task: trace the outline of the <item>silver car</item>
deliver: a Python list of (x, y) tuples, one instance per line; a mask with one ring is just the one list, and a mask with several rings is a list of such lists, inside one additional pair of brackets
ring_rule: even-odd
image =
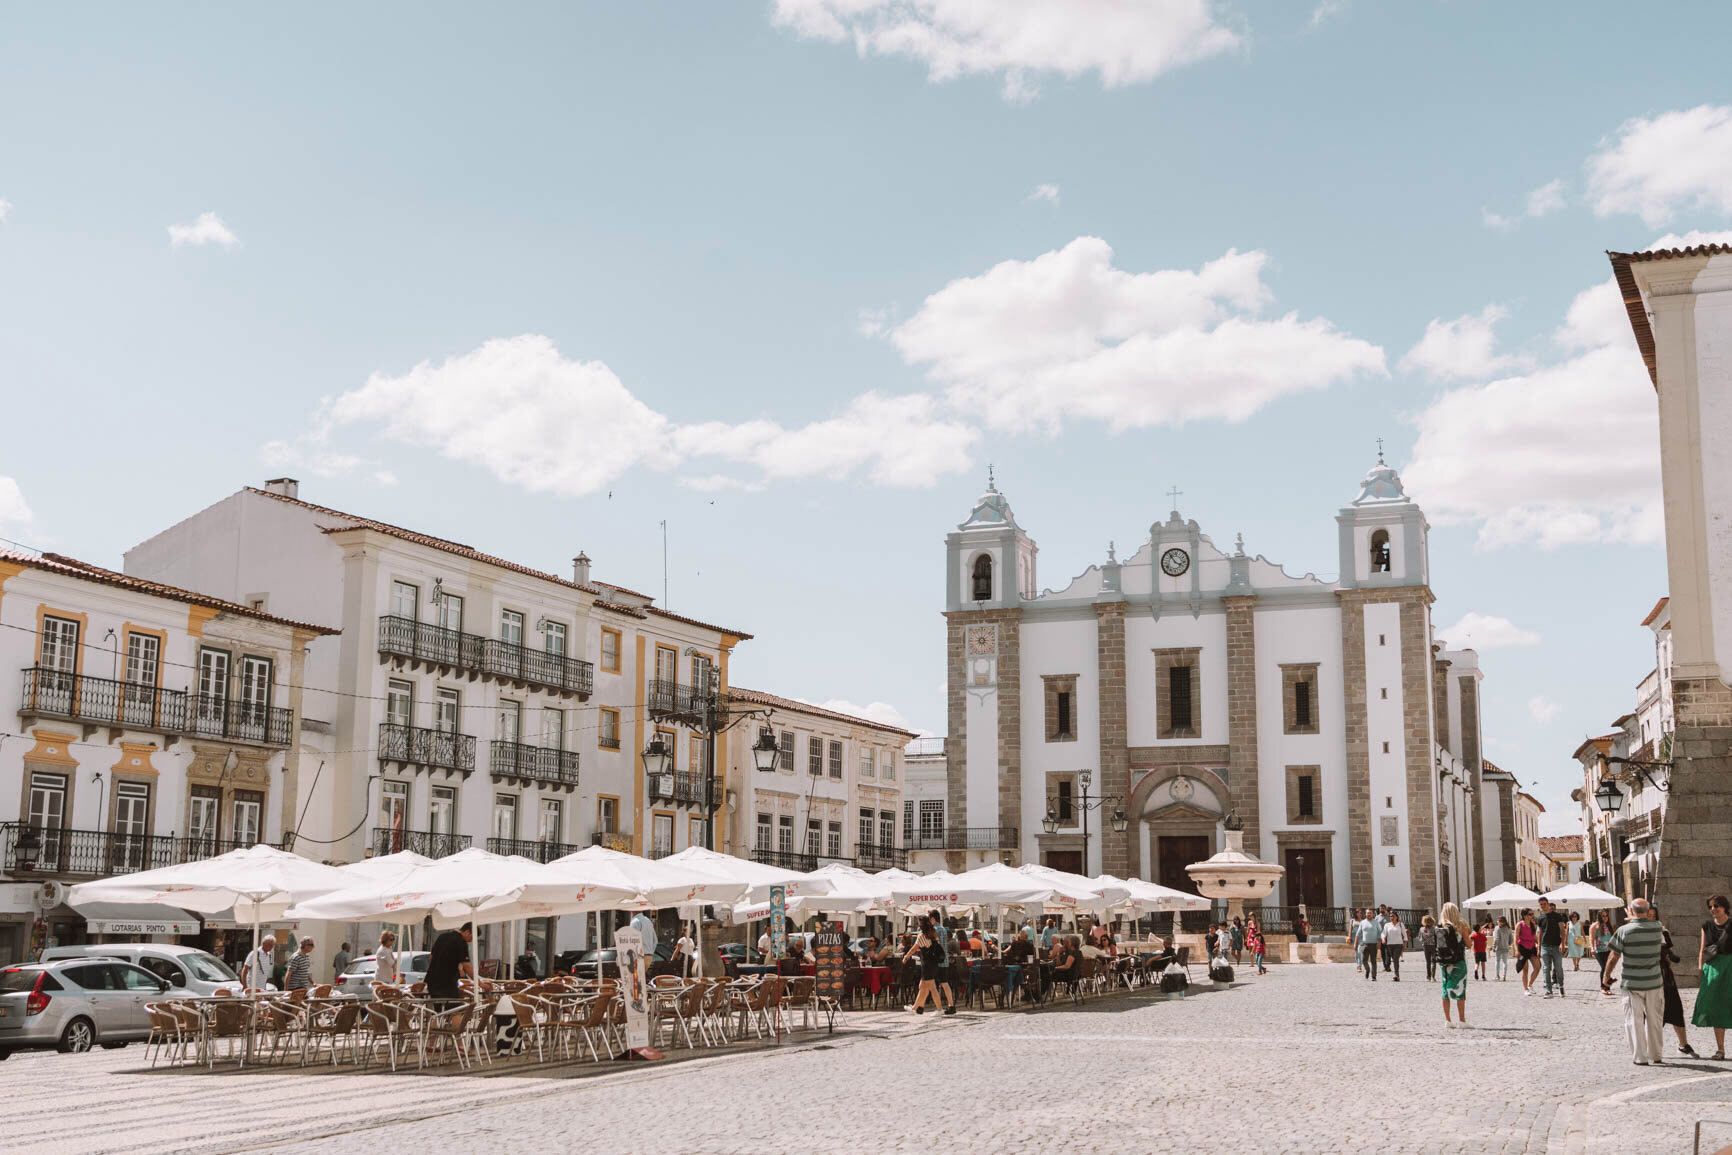
[[(368, 999), (373, 997), (370, 984), (376, 977), (377, 960), (374, 954), (353, 959), (335, 984), (337, 993)], [(397, 954), (400, 982), (407, 984), (424, 981), (430, 957), (430, 951), (402, 951)]]
[(169, 984), (143, 968), (114, 959), (90, 958), (8, 966), (0, 970), (0, 1060), (15, 1050), (55, 1048), (63, 1052), (82, 1053), (96, 1044), (111, 1049), (148, 1038), (151, 1029), (145, 1006), (169, 993)]

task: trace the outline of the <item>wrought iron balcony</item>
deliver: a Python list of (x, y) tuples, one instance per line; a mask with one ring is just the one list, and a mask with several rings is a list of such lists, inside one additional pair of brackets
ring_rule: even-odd
[(634, 843), (633, 833), (609, 830), (593, 831), (589, 843), (594, 846), (601, 846), (624, 853), (633, 853)]
[(471, 836), (437, 832), (396, 830), (392, 828), (372, 828), (371, 849), (376, 857), (404, 851), (409, 851), (431, 858), (441, 858), (471, 847)]
[(621, 739), (616, 735), (603, 735), (598, 736), (597, 743), (599, 748), (618, 751), (621, 747)]
[(587, 698), (593, 690), (593, 663), (494, 639), (487, 639), (483, 648), (481, 669), (484, 674), (507, 680), (564, 692)]
[(704, 688), (680, 683), (674, 680), (652, 679), (647, 684), (647, 710), (651, 719), (675, 721), (698, 727), (704, 723), (710, 710), (720, 705), (717, 694)]
[(876, 844), (862, 843), (857, 845), (854, 864), (862, 870), (875, 871), (892, 868), (906, 868), (908, 851), (904, 848), (898, 848), (888, 844)]
[(1016, 826), (992, 827), (952, 827), (941, 831), (923, 830), (913, 835), (908, 850), (992, 850), (1015, 849), (1019, 846)]
[(104, 678), (84, 676), (38, 667), (23, 669), (23, 691), (19, 714), (46, 717), (165, 733), (182, 733), (188, 726), (188, 693)]
[(528, 858), (541, 863), (550, 863), (583, 848), (577, 845), (555, 842), (491, 837), (486, 840), (486, 851), (495, 854)]
[(752, 861), (785, 869), (806, 872), (816, 869), (819, 864), (819, 856), (811, 853), (754, 848), (752, 852)]
[(379, 726), (378, 753), (380, 760), (460, 772), (466, 775), (474, 770), (476, 740), (474, 736), (447, 731), (386, 722)]
[(593, 690), (593, 663), (497, 639), (488, 638), (393, 615), (379, 618), (378, 653), (437, 668), (470, 672), (488, 678), (495, 678), (587, 698)]
[[(98, 877), (132, 872), (205, 859), (257, 844), (256, 840), (242, 841), (227, 839), (149, 835), (37, 826), (29, 823), (12, 822), (0, 824), (0, 874), (41, 876), (73, 875)], [(36, 849), (19, 849), (18, 842), (26, 828), (33, 832)]]
[(293, 715), (290, 709), (272, 707), (238, 699), (201, 694), (193, 697), (189, 731), (199, 737), (224, 739), (258, 745), (285, 747), (291, 744), (293, 732)]
[[(705, 804), (705, 774), (680, 771), (650, 776), (648, 788), (651, 800), (672, 801), (679, 805), (702, 809)], [(711, 809), (717, 808), (721, 800), (721, 792), (718, 788), (711, 802)]]
[(508, 778), (563, 787), (570, 791), (578, 786), (579, 756), (577, 752), (528, 745), (517, 742), (496, 740), (491, 742), (489, 771), (494, 778)]

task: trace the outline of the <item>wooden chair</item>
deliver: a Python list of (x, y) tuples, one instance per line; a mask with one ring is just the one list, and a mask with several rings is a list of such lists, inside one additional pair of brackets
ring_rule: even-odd
[(814, 1014), (816, 1007), (816, 978), (812, 976), (802, 976), (784, 980), (780, 1008), (786, 1016), (791, 1031), (793, 1027), (793, 1012), (800, 1012), (804, 1026), (810, 1028), (815, 1025)]
[(266, 1036), (271, 1039), (271, 1058), (292, 1049), (305, 1049), (295, 1039), (305, 1033), (306, 1017), (304, 1009), (287, 1000), (275, 1000), (261, 1003), (256, 1010), (254, 1037), (256, 1054)]
[(510, 996), (512, 1008), (517, 1021), (520, 1041), (526, 1048), (532, 1038), (537, 1051), (538, 1062), (545, 1059), (544, 1046), (546, 1030), (552, 1019), (551, 1009), (545, 1001), (520, 991)]
[(157, 1003), (145, 1003), (144, 1007), (150, 1026), (150, 1033), (146, 1041), (146, 1054), (151, 1055), (152, 1046), (156, 1049), (150, 1060), (153, 1067), (164, 1048), (173, 1042), (178, 1052), (183, 1041), (181, 1033), (180, 1022), (167, 1008)]
[(302, 1065), (307, 1065), (309, 1050), (316, 1057), (322, 1040), (329, 1051), (332, 1065), (336, 1066), (339, 1047), (347, 1047), (354, 1062), (354, 1036), (361, 1008), (359, 1002), (347, 1002), (336, 1008), (335, 1012), (326, 1012), (313, 1016), (306, 1024), (302, 1034)]
[(209, 1004), (208, 1013), (201, 1015), (200, 1048), (206, 1059), (208, 1069), (214, 1065), (214, 1042), (225, 1039), (229, 1041), (229, 1057), (235, 1057), (234, 1042), (239, 1039), (243, 1045), (239, 1064), (244, 1067), (245, 1057), (244, 1047), (250, 1032), (253, 1010), (250, 1004), (236, 1000)]
[(468, 1051), (471, 1041), (470, 1027), (475, 1011), (474, 1003), (466, 1002), (457, 1007), (431, 1015), (424, 1021), (420, 1034), (420, 1066), (425, 1067), (429, 1050), (437, 1049), (433, 1044), (443, 1044), (453, 1051), (461, 1068), (468, 1070), (470, 1065)]
[(413, 1017), (409, 1008), (391, 1000), (380, 999), (365, 1008), (361, 1026), (367, 1042), (364, 1053), (369, 1066), (381, 1042), (387, 1049), (392, 1071), (396, 1071), (399, 1047), (405, 1052), (417, 1037)]

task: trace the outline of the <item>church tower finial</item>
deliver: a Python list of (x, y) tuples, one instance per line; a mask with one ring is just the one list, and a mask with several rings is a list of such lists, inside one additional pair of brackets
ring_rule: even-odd
[(996, 488), (995, 479), (994, 466), (989, 462), (988, 469), (989, 479), (988, 490), (991, 492), (997, 492)]
[(1384, 440), (1381, 436), (1376, 439), (1378, 448), (1378, 464), (1382, 465), (1386, 464), (1384, 457)]

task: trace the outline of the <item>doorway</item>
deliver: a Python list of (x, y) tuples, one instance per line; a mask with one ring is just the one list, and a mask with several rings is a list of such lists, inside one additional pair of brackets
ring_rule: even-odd
[(1081, 850), (1073, 851), (1064, 851), (1050, 850), (1043, 853), (1044, 865), (1050, 869), (1077, 874), (1083, 874), (1082, 854)]
[[(1185, 870), (1186, 865), (1208, 859), (1213, 853), (1212, 836), (1206, 835), (1160, 835), (1155, 840), (1156, 862), (1156, 880), (1162, 885), (1187, 893), (1198, 894), (1195, 882)], [(1213, 917), (1213, 910), (1206, 911), (1183, 912), (1180, 917), (1180, 926), (1188, 932), (1202, 930)]]
[(1330, 907), (1326, 850), (1320, 847), (1306, 848), (1285, 847), (1282, 852), (1282, 865), (1286, 868), (1284, 898), (1288, 905), (1304, 904), (1311, 910)]

